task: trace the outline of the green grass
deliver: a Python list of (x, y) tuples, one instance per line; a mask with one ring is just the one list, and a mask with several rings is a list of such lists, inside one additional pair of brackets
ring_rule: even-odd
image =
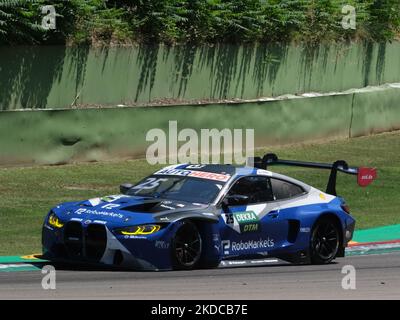
[[(119, 184), (123, 182), (135, 182), (154, 171), (159, 167), (152, 167), (144, 160), (131, 160), (118, 162), (77, 164), (60, 166), (0, 168), (0, 255), (26, 254), (40, 251), (41, 224), (45, 215), (51, 207), (61, 202), (83, 199), (105, 195), (119, 193)], [(278, 153), (279, 157), (302, 160), (331, 162), (338, 159), (343, 159), (356, 166), (377, 166), (379, 179), (366, 189), (358, 187), (354, 176), (339, 174), (337, 187), (339, 194), (345, 197), (356, 219), (358, 229), (400, 223), (400, 186), (399, 182), (400, 172), (400, 132), (389, 133), (341, 141), (313, 144), (288, 146), (256, 151), (260, 155), (268, 151)], [(290, 175), (324, 190), (329, 176), (329, 171), (275, 167), (274, 171)]]

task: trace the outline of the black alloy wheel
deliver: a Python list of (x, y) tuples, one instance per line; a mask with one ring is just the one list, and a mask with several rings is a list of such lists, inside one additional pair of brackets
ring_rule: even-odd
[(322, 218), (316, 222), (312, 232), (310, 247), (311, 261), (314, 264), (326, 264), (331, 262), (336, 256), (338, 252), (340, 241), (339, 230), (337, 225), (333, 219), (327, 218)]
[(176, 232), (174, 237), (172, 241), (172, 254), (174, 269), (182, 269), (187, 270), (194, 269), (198, 264), (201, 256), (202, 250), (202, 241), (201, 236), (196, 226), (193, 222), (188, 221), (184, 221), (183, 223)]

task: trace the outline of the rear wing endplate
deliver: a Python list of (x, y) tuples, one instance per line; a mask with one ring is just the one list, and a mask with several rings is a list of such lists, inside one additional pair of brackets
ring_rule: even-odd
[(377, 168), (359, 167), (350, 167), (345, 160), (341, 160), (335, 161), (333, 164), (310, 162), (287, 160), (279, 159), (276, 154), (267, 154), (262, 157), (257, 157), (249, 159), (253, 164), (255, 168), (264, 169), (266, 170), (269, 166), (277, 165), (294, 166), (307, 168), (326, 169), (331, 171), (326, 190), (326, 193), (336, 196), (337, 194), (336, 190), (337, 172), (341, 172), (352, 175), (356, 175), (359, 186), (365, 187), (372, 183), (377, 177)]

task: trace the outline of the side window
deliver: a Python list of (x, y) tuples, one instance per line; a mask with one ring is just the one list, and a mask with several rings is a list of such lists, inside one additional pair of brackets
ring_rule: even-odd
[(304, 191), (300, 186), (290, 183), (286, 181), (275, 179), (271, 179), (272, 188), (274, 196), (275, 196), (276, 200), (280, 200), (287, 199), (300, 195), (304, 193)]
[(229, 191), (228, 195), (243, 195), (249, 197), (249, 204), (253, 204), (265, 202), (274, 201), (274, 198), (272, 192), (271, 184), (268, 177), (249, 176), (251, 177), (244, 177), (239, 179)]

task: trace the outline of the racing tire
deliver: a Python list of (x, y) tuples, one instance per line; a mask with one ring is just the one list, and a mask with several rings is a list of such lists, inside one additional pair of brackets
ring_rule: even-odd
[(311, 236), (310, 245), (310, 258), (312, 264), (327, 264), (331, 262), (335, 259), (339, 250), (340, 240), (340, 232), (336, 222), (333, 219), (325, 217), (318, 220), (313, 228)]
[(173, 266), (173, 269), (180, 270), (190, 270), (196, 268), (199, 264), (200, 259), (202, 254), (202, 241), (200, 233), (198, 229), (194, 223), (190, 221), (184, 221), (181, 225), (176, 231), (174, 237), (173, 235), (171, 250)]

